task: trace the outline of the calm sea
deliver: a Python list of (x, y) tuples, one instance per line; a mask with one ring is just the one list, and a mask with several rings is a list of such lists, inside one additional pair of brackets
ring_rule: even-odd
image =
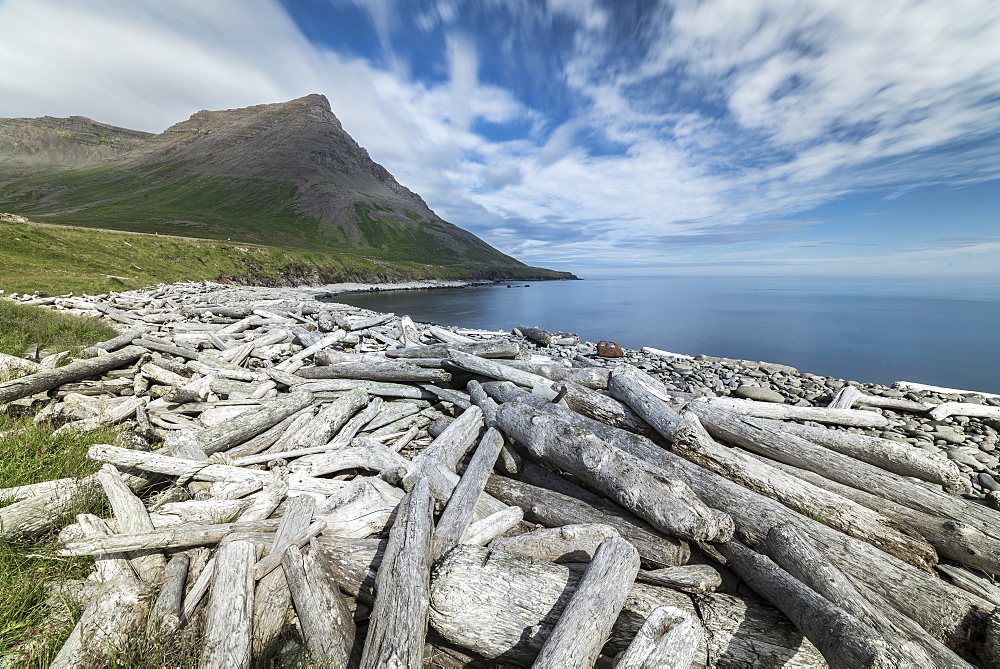
[(377, 311), (409, 315), (416, 320), (466, 327), (509, 330), (521, 324), (577, 334), (585, 341), (613, 340), (630, 349), (649, 346), (675, 352), (778, 362), (815, 374), (887, 384), (900, 380), (1000, 393), (1000, 280), (954, 280), (734, 278), (691, 278), (597, 279), (567, 282), (537, 282), (456, 289), (367, 293), (337, 296), (334, 300)]

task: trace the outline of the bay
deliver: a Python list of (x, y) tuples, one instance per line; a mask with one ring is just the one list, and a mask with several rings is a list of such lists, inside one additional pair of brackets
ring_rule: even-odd
[(585, 341), (613, 340), (630, 349), (649, 346), (674, 352), (768, 361), (791, 365), (804, 372), (857, 381), (887, 384), (903, 380), (1000, 394), (1000, 279), (833, 279), (770, 277), (660, 277), (656, 278), (601, 278), (582, 281), (517, 283), (441, 290), (383, 291), (338, 295), (334, 300), (377, 311), (409, 315), (416, 320), (463, 327), (508, 330), (521, 324), (577, 334)]

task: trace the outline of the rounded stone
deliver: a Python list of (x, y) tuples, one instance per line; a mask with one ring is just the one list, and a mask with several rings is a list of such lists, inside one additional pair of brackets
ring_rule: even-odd
[(985, 488), (991, 491), (1000, 491), (1000, 483), (995, 480), (993, 476), (988, 473), (982, 472), (978, 474), (978, 483)]
[(779, 393), (773, 390), (756, 386), (742, 385), (737, 388), (734, 394), (739, 397), (758, 401), (776, 403), (784, 403), (784, 397)]

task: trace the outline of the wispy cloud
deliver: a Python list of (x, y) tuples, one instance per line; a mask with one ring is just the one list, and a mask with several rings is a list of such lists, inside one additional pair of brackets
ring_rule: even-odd
[[(969, 186), (1000, 178), (1000, 6), (989, 0), (891, 0), (869, 4), (831, 0), (781, 4), (763, 0), (709, 0), (615, 4), (578, 0), (493, 0), (481, 3), (331, 0), (331, 5), (368, 13), (374, 46), (367, 56), (310, 38), (277, 0), (256, 2), (179, 0), (167, 6), (152, 0), (7, 0), (0, 4), (0, 116), (84, 114), (106, 122), (157, 131), (201, 108), (227, 108), (325, 92), (345, 128), (379, 161), (446, 218), (529, 262), (580, 266), (772, 263), (787, 264), (806, 249), (870, 243), (855, 234), (843, 239), (810, 209), (874, 189), (901, 196), (929, 186)], [(923, 242), (927, 249), (983, 254), (991, 242), (964, 245)], [(900, 264), (920, 252), (895, 244)]]

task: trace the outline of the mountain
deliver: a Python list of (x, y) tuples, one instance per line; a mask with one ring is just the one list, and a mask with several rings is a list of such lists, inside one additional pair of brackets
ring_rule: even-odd
[[(448, 267), (460, 267), (482, 277), (530, 276), (532, 269), (436, 215), (419, 196), (403, 186), (345, 132), (323, 95), (311, 95), (287, 102), (220, 111), (201, 111), (157, 135), (103, 124), (84, 117), (19, 119), (0, 119), (0, 209), (42, 221), (121, 230), (239, 241), (299, 250), (344, 252), (384, 260), (407, 260)], [(538, 278), (572, 278), (567, 274), (538, 269)]]

